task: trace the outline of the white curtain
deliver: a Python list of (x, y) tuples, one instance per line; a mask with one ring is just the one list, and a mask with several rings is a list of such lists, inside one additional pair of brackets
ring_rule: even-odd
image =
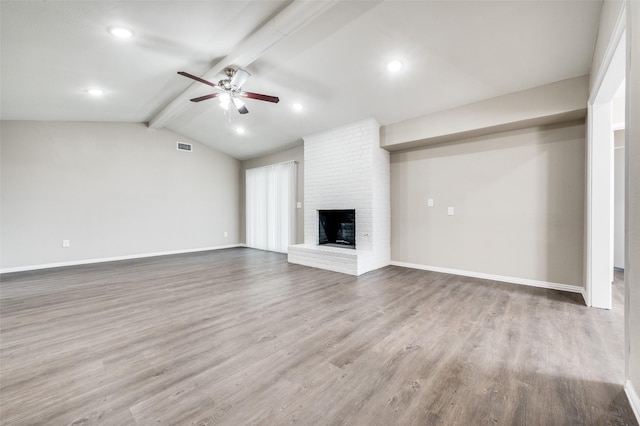
[(265, 250), (287, 253), (289, 245), (294, 243), (295, 229), (296, 177), (296, 162), (287, 162), (278, 164), (246, 170), (246, 242), (249, 247)]

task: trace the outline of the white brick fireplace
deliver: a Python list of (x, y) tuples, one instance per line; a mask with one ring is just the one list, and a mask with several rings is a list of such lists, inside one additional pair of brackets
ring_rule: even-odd
[[(288, 262), (354, 275), (358, 275), (388, 265), (390, 261), (390, 173), (389, 152), (379, 147), (379, 123), (373, 119), (368, 119), (304, 138), (304, 161), (305, 165), (304, 188), (304, 244), (289, 246)], [(318, 210), (345, 210), (356, 209), (356, 244), (355, 249), (318, 245)]]

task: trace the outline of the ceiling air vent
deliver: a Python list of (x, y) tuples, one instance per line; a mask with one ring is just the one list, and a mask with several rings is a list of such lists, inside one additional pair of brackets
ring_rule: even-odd
[(192, 150), (192, 145), (190, 144), (181, 142), (177, 142), (177, 149), (178, 151), (182, 151), (191, 152)]

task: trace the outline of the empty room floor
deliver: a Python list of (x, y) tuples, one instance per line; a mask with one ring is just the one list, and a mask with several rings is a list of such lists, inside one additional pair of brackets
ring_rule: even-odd
[(246, 424), (461, 425), (637, 425), (623, 391), (623, 285), (615, 284), (613, 311), (586, 308), (581, 295), (391, 266), (357, 277), (287, 263), (285, 255), (242, 248), (2, 275), (0, 291), (1, 309), (0, 407), (2, 424), (90, 425), (242, 425)]

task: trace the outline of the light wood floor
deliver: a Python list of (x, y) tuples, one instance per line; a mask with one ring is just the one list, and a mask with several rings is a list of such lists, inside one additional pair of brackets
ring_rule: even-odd
[(0, 403), (2, 424), (11, 425), (214, 425), (341, 424), (366, 425), (581, 425), (636, 424), (623, 391), (623, 329), (621, 284), (617, 284), (613, 311), (586, 308), (579, 295), (443, 274), (389, 267), (358, 277), (287, 264), (285, 255), (246, 249), (227, 250), (3, 275), (1, 286), (1, 366)]

